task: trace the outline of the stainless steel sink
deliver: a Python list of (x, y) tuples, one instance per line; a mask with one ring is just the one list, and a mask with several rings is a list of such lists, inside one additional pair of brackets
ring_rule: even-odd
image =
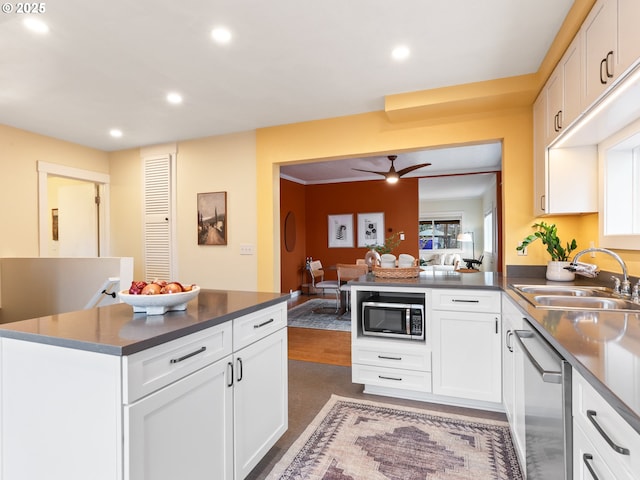
[(514, 286), (519, 290), (525, 293), (537, 295), (550, 295), (573, 296), (583, 297), (587, 296), (610, 296), (611, 292), (605, 287), (590, 287), (568, 286), (542, 285), (538, 285), (536, 286)]
[(579, 310), (604, 310), (627, 311), (640, 311), (640, 304), (620, 297), (614, 294), (613, 290), (605, 287), (595, 286), (551, 285), (511, 285), (519, 294), (535, 307), (556, 309)]
[(537, 295), (533, 297), (534, 303), (542, 306), (578, 309), (618, 310), (640, 310), (640, 304), (621, 298), (603, 297), (572, 296), (556, 295)]

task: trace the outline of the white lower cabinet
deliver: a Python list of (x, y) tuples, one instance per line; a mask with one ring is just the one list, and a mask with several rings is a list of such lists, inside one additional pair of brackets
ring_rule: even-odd
[[(606, 480), (610, 479), (621, 480), (628, 480), (637, 479), (640, 471), (640, 436), (588, 382), (574, 369), (572, 377), (572, 404), (574, 439), (573, 453), (574, 459), (574, 477), (578, 478)], [(589, 472), (589, 465), (595, 474)]]
[(632, 480), (633, 477), (627, 475), (620, 477), (613, 474), (602, 457), (597, 452), (594, 446), (580, 426), (574, 424), (573, 431), (573, 476), (574, 480)]
[(228, 387), (228, 373), (231, 356), (204, 368), (124, 408), (124, 446), (125, 480), (136, 479), (171, 480), (179, 478), (232, 480), (233, 473), (233, 390)]
[[(237, 352), (234, 357), (234, 379), (233, 383), (234, 411), (233, 415), (235, 462), (235, 480), (244, 479), (288, 428), (288, 385), (287, 362), (287, 329), (281, 329), (261, 340)], [(184, 476), (180, 478), (200, 478)]]
[(519, 310), (511, 301), (506, 294), (503, 294), (502, 303), (502, 325), (503, 329), (502, 342), (503, 366), (503, 401), (505, 412), (509, 422), (513, 441), (521, 466), (526, 465), (525, 433), (524, 388), (524, 378), (522, 353), (517, 342), (514, 337), (514, 331), (523, 329), (523, 317)]
[(502, 401), (501, 380), (502, 374), (500, 296), (500, 291), (440, 290), (434, 289), (432, 295), (432, 343), (433, 353), (432, 366), (433, 394), (498, 403)]

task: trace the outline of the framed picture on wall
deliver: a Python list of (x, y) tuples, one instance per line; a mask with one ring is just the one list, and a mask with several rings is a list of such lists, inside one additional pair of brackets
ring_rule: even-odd
[(197, 211), (198, 245), (227, 245), (227, 203), (226, 192), (213, 192), (209, 193), (197, 193)]
[(328, 215), (328, 244), (329, 248), (352, 248), (354, 244), (353, 214), (344, 214), (340, 215)]
[(369, 245), (383, 245), (385, 240), (384, 233), (384, 213), (360, 213), (357, 215), (358, 247), (366, 247)]

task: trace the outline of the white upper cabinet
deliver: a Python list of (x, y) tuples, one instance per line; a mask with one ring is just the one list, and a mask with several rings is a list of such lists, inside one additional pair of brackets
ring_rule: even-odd
[(638, 28), (638, 22), (640, 18), (640, 2), (637, 0), (618, 0), (618, 68), (621, 73), (627, 70), (630, 66), (634, 64), (640, 56), (640, 28)]
[(619, 74), (617, 66), (617, 0), (600, 0), (593, 7), (582, 28), (584, 36), (585, 58), (585, 88), (583, 105), (585, 108), (592, 104), (614, 81)]
[(543, 93), (546, 97), (546, 111), (545, 146), (550, 143), (579, 116), (582, 110), (582, 91), (583, 67), (582, 32), (579, 32), (568, 48), (548, 80)]

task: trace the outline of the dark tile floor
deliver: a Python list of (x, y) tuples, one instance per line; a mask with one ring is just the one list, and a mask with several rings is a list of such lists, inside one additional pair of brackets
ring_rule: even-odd
[(293, 442), (297, 439), (333, 394), (346, 397), (366, 399), (379, 402), (429, 409), (435, 411), (455, 413), (486, 418), (505, 420), (504, 414), (407, 400), (364, 394), (362, 385), (351, 383), (351, 367), (347, 367), (308, 362), (289, 360), (289, 429), (270, 451), (263, 460), (250, 474), (246, 479), (253, 480), (259, 480), (264, 479)]

